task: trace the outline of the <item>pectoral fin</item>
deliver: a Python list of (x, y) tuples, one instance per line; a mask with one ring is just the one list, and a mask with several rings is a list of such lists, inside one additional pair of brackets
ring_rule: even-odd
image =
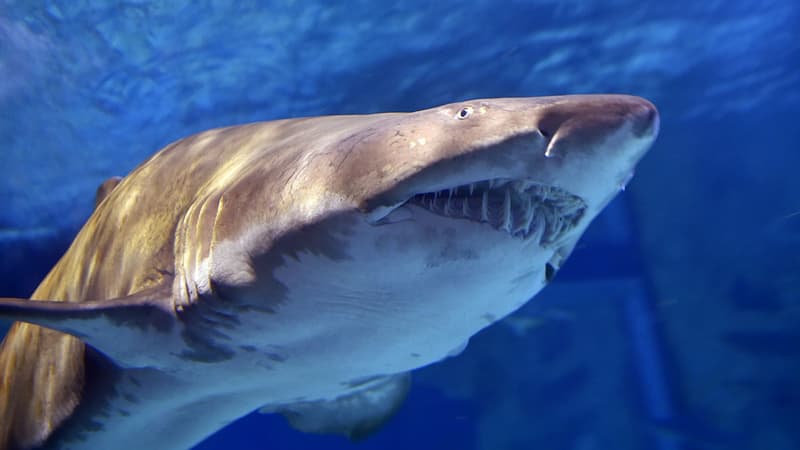
[(166, 333), (174, 326), (176, 319), (163, 304), (163, 289), (149, 289), (126, 297), (99, 301), (73, 302), (31, 300), (15, 298), (0, 298), (0, 319), (26, 322), (63, 332), (77, 337), (125, 366), (138, 365), (137, 356), (141, 354), (141, 347), (136, 343), (144, 341), (140, 337), (148, 333), (158, 332)]

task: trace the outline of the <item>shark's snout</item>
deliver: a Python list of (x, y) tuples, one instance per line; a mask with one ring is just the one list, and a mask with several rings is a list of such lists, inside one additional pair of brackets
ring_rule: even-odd
[(641, 98), (637, 98), (630, 114), (632, 125), (632, 130), (637, 137), (653, 137), (658, 134), (660, 124), (660, 120), (658, 112), (655, 106), (650, 102)]
[[(586, 96), (564, 97), (559, 101), (549, 105), (536, 115), (538, 130), (548, 141), (545, 151), (546, 157), (563, 156), (569, 152), (582, 151), (599, 148), (601, 143), (613, 137), (629, 142), (639, 140), (652, 141), (658, 132), (659, 120), (657, 109), (651, 102), (639, 97), (623, 95), (594, 95)], [(626, 145), (625, 149), (631, 148)]]
[(559, 187), (583, 199), (591, 210), (598, 211), (631, 179), (636, 164), (651, 146), (659, 131), (659, 115), (655, 106), (647, 100), (639, 97), (624, 95), (593, 95), (587, 96), (565, 97), (543, 108), (538, 118), (538, 126), (543, 135), (551, 134), (544, 150), (544, 162), (534, 156), (529, 165), (531, 177), (540, 180), (546, 184)]

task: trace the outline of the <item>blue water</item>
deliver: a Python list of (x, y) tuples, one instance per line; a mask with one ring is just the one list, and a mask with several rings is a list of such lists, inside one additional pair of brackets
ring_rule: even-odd
[(476, 336), (463, 355), (417, 372), (408, 402), (382, 432), (361, 442), (296, 433), (277, 417), (253, 414), (215, 435), (197, 449), (511, 449), (799, 449), (800, 437), (800, 168), (800, 7), (795, 0), (669, 1), (600, 0), (339, 2), (323, 1), (0, 1), (0, 296), (27, 296), (62, 253), (92, 209), (95, 188), (108, 176), (125, 174), (148, 155), (172, 140), (210, 127), (290, 116), (417, 109), (467, 98), (621, 91), (650, 98), (661, 110), (662, 134), (625, 194), (598, 219), (555, 282), (516, 315)]

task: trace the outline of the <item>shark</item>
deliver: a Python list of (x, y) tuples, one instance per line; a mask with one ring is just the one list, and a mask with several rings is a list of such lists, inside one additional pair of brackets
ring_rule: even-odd
[(658, 134), (659, 115), (652, 103), (640, 97), (616, 94), (467, 100), (414, 112), (296, 118), (212, 129), (174, 142), (150, 157), (124, 178), (111, 178), (98, 189), (95, 209), (70, 246), (29, 299), (0, 298), (0, 318), (14, 323), (0, 346), (0, 449), (188, 449), (220, 428), (253, 411), (283, 414), (291, 425), (304, 432), (366, 436), (388, 421), (407, 395), (410, 371), (460, 353), (474, 334), (520, 308), (552, 280), (593, 218), (623, 189)]

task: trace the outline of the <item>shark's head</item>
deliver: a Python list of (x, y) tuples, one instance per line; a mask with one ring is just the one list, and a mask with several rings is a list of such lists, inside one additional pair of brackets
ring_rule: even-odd
[[(477, 234), (492, 229), (510, 239), (535, 242), (543, 247), (563, 245), (582, 232), (587, 224), (631, 179), (635, 165), (648, 149), (657, 135), (659, 123), (657, 110), (650, 102), (638, 97), (619, 95), (586, 95), (557, 97), (478, 100), (446, 105), (410, 114), (401, 120), (393, 119), (387, 127), (376, 126), (350, 149), (351, 154), (339, 169), (343, 185), (338, 188), (350, 195), (370, 223), (376, 226), (419, 220), (434, 215), (447, 220), (436, 221), (442, 226), (457, 225), (460, 231), (474, 229)], [(375, 152), (375, 142), (382, 142), (385, 151)]]
[[(618, 95), (589, 95), (560, 97), (499, 99), (468, 101), (406, 114), (382, 114), (363, 118), (331, 118), (342, 130), (320, 150), (313, 153), (284, 196), (298, 209), (298, 186), (316, 194), (302, 196), (314, 206), (302, 209), (328, 218), (311, 221), (270, 247), (269, 256), (254, 272), (270, 274), (270, 288), (254, 287), (252, 297), (257, 299), (261, 292), (280, 293), (277, 318), (303, 320), (302, 340), (317, 333), (328, 337), (320, 347), (332, 355), (350, 354), (348, 366), (369, 373), (406, 370), (440, 359), (481, 329), (523, 305), (550, 280), (591, 220), (630, 181), (635, 165), (656, 138), (659, 117), (654, 106), (642, 98)], [(271, 345), (281, 340), (271, 336)], [(335, 212), (324, 205), (336, 205)]]

